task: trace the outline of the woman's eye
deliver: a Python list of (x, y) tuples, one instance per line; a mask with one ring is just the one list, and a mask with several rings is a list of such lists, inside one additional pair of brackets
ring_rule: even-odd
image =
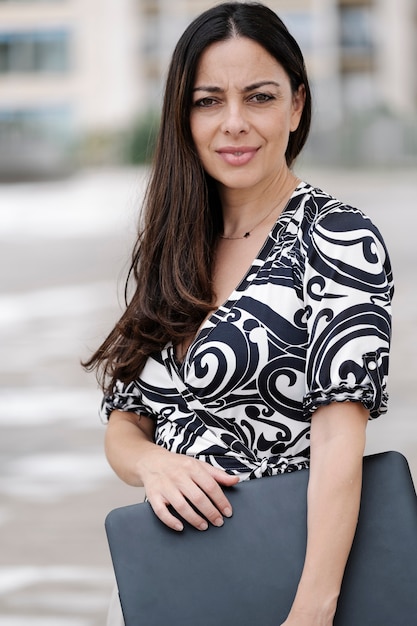
[(205, 98), (200, 99), (194, 103), (194, 106), (197, 107), (203, 108), (207, 108), (214, 105), (217, 101), (214, 99), (209, 97), (205, 97)]
[(261, 103), (269, 101), (273, 99), (273, 96), (269, 94), (263, 93), (258, 93), (251, 96), (250, 100), (257, 103)]

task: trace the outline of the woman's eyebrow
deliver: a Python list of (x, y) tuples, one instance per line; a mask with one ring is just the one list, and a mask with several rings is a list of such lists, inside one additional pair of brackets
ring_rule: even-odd
[(271, 80), (263, 80), (265, 81), (260, 81), (249, 85), (242, 90), (243, 92), (247, 92), (255, 90), (268, 85), (272, 85), (280, 88), (280, 84), (278, 82)]
[[(271, 80), (263, 80), (249, 85), (240, 90), (244, 93), (252, 91), (268, 85), (272, 85), (280, 88), (280, 84), (278, 82)], [(211, 85), (201, 85), (193, 88), (193, 92), (199, 91), (203, 91), (209, 93), (223, 93), (224, 90), (220, 87), (215, 86)]]
[(196, 87), (191, 91), (195, 92), (198, 91), (202, 91), (210, 93), (220, 93), (224, 91), (219, 87), (213, 86), (202, 86), (204, 85)]

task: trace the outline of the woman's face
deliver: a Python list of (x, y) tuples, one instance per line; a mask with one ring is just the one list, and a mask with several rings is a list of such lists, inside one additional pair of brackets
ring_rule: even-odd
[(303, 85), (294, 95), (287, 72), (261, 45), (247, 38), (237, 37), (213, 44), (204, 51), (198, 65), (193, 93), (190, 120), (192, 136), (205, 171), (219, 183), (221, 189), (257, 189), (261, 191), (274, 182), (287, 167), (285, 157), (290, 132), (298, 127), (304, 104), (304, 89)]

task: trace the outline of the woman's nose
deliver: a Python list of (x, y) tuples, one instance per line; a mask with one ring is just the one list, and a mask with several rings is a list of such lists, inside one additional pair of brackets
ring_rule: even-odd
[(238, 135), (242, 133), (247, 133), (249, 129), (249, 124), (246, 116), (244, 111), (244, 107), (237, 105), (232, 105), (225, 107), (224, 116), (222, 126), (222, 131), (227, 134), (232, 135)]

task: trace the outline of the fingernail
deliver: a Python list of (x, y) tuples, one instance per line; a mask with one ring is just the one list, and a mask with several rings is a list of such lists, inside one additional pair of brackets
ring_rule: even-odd
[(224, 516), (228, 517), (228, 518), (232, 516), (232, 509), (228, 507), (223, 510), (223, 512)]
[(183, 525), (179, 522), (175, 524), (174, 529), (177, 531), (182, 531), (183, 529)]
[(224, 520), (220, 517), (213, 522), (214, 526), (219, 527), (223, 526), (224, 522)]
[(207, 530), (208, 526), (207, 522), (204, 522), (200, 524), (199, 529), (199, 530), (203, 531)]

